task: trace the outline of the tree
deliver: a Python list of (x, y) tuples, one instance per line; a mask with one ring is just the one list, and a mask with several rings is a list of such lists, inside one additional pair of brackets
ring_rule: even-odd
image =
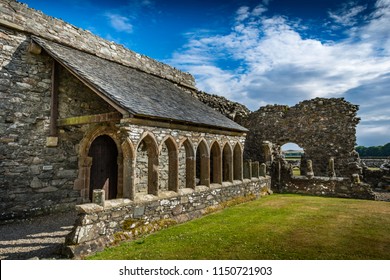
[(358, 146), (354, 149), (359, 153), (360, 157), (368, 157), (372, 156), (379, 157), (386, 157), (390, 156), (390, 143), (388, 143), (383, 146), (372, 146), (368, 147), (362, 146)]

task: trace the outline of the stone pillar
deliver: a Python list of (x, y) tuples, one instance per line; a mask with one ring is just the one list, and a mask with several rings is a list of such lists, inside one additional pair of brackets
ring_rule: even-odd
[(267, 164), (264, 163), (260, 164), (259, 172), (259, 176), (264, 177), (266, 177), (266, 165)]
[(272, 144), (268, 141), (263, 141), (262, 144), (262, 150), (263, 156), (265, 163), (271, 163), (273, 161), (272, 150)]
[(158, 184), (159, 166), (158, 155), (154, 153), (153, 155), (147, 155), (149, 156), (148, 161), (148, 194), (156, 195), (157, 197), (158, 193)]
[(352, 178), (353, 184), (359, 184), (361, 183), (360, 179), (360, 175), (358, 174), (352, 174)]
[(135, 181), (134, 183), (135, 175), (135, 170), (134, 161), (129, 157), (125, 156), (123, 160), (123, 197), (126, 198), (134, 199), (135, 191)]
[(244, 163), (243, 167), (244, 173), (244, 179), (251, 179), (252, 177), (251, 160), (245, 160)]
[(334, 163), (334, 159), (332, 156), (329, 160), (328, 167), (328, 176), (330, 177), (334, 177), (336, 176), (335, 174)]
[(195, 189), (196, 183), (196, 160), (194, 156), (187, 156), (186, 159), (186, 188), (190, 188)]
[(178, 154), (177, 150), (173, 150), (168, 152), (169, 158), (169, 163), (168, 173), (169, 171), (168, 180), (168, 189), (171, 191), (178, 192), (179, 180), (179, 169)]
[(300, 175), (302, 176), (306, 176), (307, 172), (307, 159), (304, 153), (302, 156), (301, 154), (300, 165)]
[(255, 161), (257, 162), (252, 162), (252, 177), (258, 178), (259, 176), (259, 162)]
[(94, 191), (93, 189), (92, 202), (94, 203), (104, 207), (105, 203), (105, 191), (102, 189), (95, 189)]
[(314, 174), (312, 164), (312, 160), (307, 160), (307, 170), (306, 175), (309, 179), (314, 177)]
[(200, 184), (205, 186), (210, 187), (210, 159), (208, 155), (206, 154), (201, 154), (201, 159), (200, 178)]

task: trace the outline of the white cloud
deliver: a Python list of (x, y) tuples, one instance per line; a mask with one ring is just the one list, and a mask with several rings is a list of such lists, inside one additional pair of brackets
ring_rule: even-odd
[(334, 12), (330, 11), (329, 16), (335, 23), (340, 24), (344, 26), (352, 26), (356, 24), (357, 22), (357, 16), (361, 13), (367, 8), (366, 6), (356, 5), (355, 3), (351, 2), (344, 5), (343, 6), (340, 10)]
[[(242, 7), (236, 12), (235, 23), (229, 34), (193, 36), (180, 52), (176, 52), (168, 63), (191, 73), (196, 77), (198, 88), (207, 92), (221, 95), (245, 105), (253, 110), (268, 103), (276, 103), (293, 105), (302, 100), (315, 97), (338, 97), (348, 95), (348, 100), (352, 102), (356, 99), (360, 104), (365, 116), (370, 116), (370, 121), (374, 121), (375, 112), (368, 112), (369, 94), (375, 89), (374, 107), (380, 108), (383, 103), (378, 101), (381, 95), (390, 100), (390, 93), (385, 85), (390, 84), (390, 62), (390, 0), (379, 0), (374, 11), (364, 25), (351, 27), (347, 33), (349, 37), (341, 41), (325, 42), (318, 39), (305, 39), (299, 32), (305, 28), (295, 29), (295, 23), (282, 16), (267, 17), (263, 15), (265, 8), (260, 5), (253, 9)], [(364, 7), (356, 6), (336, 18), (336, 14), (332, 14), (333, 18), (346, 25), (352, 25), (355, 16), (362, 12)], [(227, 68), (228, 61), (233, 61), (235, 68)], [(357, 93), (354, 89), (362, 88), (366, 91)], [(388, 107), (384, 109), (384, 114), (390, 113)]]
[(131, 33), (133, 32), (133, 26), (130, 22), (130, 19), (124, 16), (118, 14), (112, 13), (106, 13), (105, 16), (109, 19), (110, 23), (111, 26), (116, 30), (120, 32)]

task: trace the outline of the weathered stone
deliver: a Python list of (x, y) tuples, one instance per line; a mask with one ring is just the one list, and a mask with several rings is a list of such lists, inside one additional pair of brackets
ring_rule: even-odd
[(101, 189), (96, 189), (94, 190), (93, 191), (92, 198), (92, 202), (100, 206), (104, 207), (105, 205), (105, 190)]
[(42, 182), (36, 177), (34, 177), (30, 184), (31, 188), (36, 189), (42, 188)]
[(104, 210), (105, 209), (101, 206), (94, 203), (89, 203), (91, 204), (86, 204), (78, 205), (77, 204), (76, 209), (78, 213), (85, 213), (87, 214), (100, 212)]
[(267, 145), (264, 145), (267, 149), (260, 149), (266, 141), (275, 145), (275, 148), (271, 151), (277, 154), (277, 149), (284, 144), (291, 142), (297, 144), (304, 149), (305, 156), (312, 160), (313, 167), (313, 171), (316, 175), (323, 176), (328, 176), (328, 161), (329, 157), (337, 158), (334, 168), (336, 172), (342, 176), (349, 176), (352, 174), (348, 167), (348, 162), (359, 162), (359, 158), (350, 153), (355, 150), (356, 134), (356, 126), (359, 122), (359, 118), (355, 115), (359, 107), (350, 103), (341, 98), (315, 98), (315, 99), (303, 101), (296, 105), (291, 107), (283, 105), (268, 105), (250, 114), (246, 122), (241, 124), (245, 126), (250, 130), (247, 136), (245, 150), (245, 157), (264, 163), (270, 162), (271, 154)]
[(58, 191), (58, 188), (53, 186), (50, 186), (42, 188), (34, 190), (39, 193), (45, 193), (54, 192)]
[(141, 218), (145, 213), (145, 206), (138, 206), (134, 208), (134, 218)]

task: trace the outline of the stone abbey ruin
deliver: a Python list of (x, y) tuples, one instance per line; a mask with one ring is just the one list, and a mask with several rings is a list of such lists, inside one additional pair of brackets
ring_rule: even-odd
[[(60, 20), (47, 16), (16, 1), (0, 0), (0, 213), (1, 223), (47, 213), (77, 209), (79, 218), (67, 240), (68, 255), (77, 257), (104, 248), (128, 221), (148, 221), (168, 220), (183, 222), (200, 216), (226, 202), (242, 198), (251, 199), (274, 192), (306, 193), (317, 195), (376, 199), (373, 189), (379, 185), (387, 187), (388, 171), (372, 172), (365, 167), (354, 149), (358, 107), (340, 98), (318, 98), (302, 102), (292, 107), (276, 105), (263, 107), (252, 113), (242, 105), (198, 90), (191, 75), (105, 40)], [(292, 166), (282, 157), (280, 147), (287, 142), (293, 142), (304, 148), (305, 156), (301, 161), (301, 176), (292, 176)]]

